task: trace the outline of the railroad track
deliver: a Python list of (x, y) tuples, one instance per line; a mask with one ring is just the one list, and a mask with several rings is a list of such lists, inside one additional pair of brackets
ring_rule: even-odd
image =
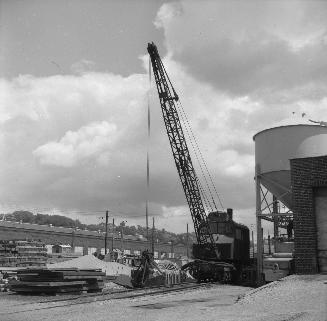
[(21, 313), (32, 311), (52, 309), (57, 308), (91, 303), (112, 300), (129, 299), (133, 298), (157, 295), (175, 292), (175, 293), (190, 290), (202, 288), (209, 288), (214, 286), (214, 284), (204, 283), (197, 284), (191, 283), (186, 284), (176, 285), (172, 287), (157, 287), (137, 289), (119, 290), (106, 293), (94, 293), (71, 297), (64, 297), (47, 300), (36, 301), (32, 302), (20, 303), (18, 306), (16, 305), (7, 306), (8, 310), (5, 312), (0, 312), (0, 320), (2, 315), (5, 315)]

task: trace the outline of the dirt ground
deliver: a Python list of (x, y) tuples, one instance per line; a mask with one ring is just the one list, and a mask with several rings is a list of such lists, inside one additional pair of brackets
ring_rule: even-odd
[(303, 276), (293, 275), (282, 280), (257, 289), (226, 285), (218, 285), (184, 292), (164, 294), (130, 299), (112, 300), (80, 304), (69, 306), (59, 306), (55, 303), (44, 304), (36, 303), (36, 298), (17, 296), (10, 296), (2, 294), (0, 298), (0, 321), (57, 321), (62, 320), (69, 321), (140, 320), (156, 320), (160, 321), (169, 320), (191, 320), (204, 321), (215, 320), (238, 321), (304, 321), (327, 321), (327, 275)]

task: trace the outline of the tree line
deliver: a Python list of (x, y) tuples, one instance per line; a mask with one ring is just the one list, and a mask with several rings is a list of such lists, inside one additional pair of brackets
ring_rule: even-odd
[[(94, 231), (98, 231), (105, 232), (105, 223), (102, 222), (97, 224), (83, 224), (77, 219), (75, 220), (65, 216), (59, 215), (39, 214), (34, 214), (28, 211), (16, 211), (5, 216), (7, 221), (11, 221), (34, 224), (45, 225), (50, 225), (58, 227), (63, 227)], [(178, 234), (167, 231), (164, 229), (156, 229), (149, 228), (149, 238), (152, 239), (152, 233), (155, 242), (162, 242), (166, 243), (171, 242), (174, 244), (187, 244), (187, 233), (182, 233)], [(112, 223), (108, 224), (108, 232), (116, 231), (114, 233), (124, 233), (124, 235), (142, 236), (142, 237), (146, 238), (147, 232), (145, 227), (139, 225), (135, 226), (129, 226), (124, 223), (126, 222), (121, 222), (120, 225), (112, 227)], [(195, 233), (189, 233), (189, 245), (196, 242)]]

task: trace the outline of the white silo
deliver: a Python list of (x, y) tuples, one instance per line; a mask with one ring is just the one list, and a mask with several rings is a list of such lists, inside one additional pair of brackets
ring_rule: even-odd
[[(318, 125), (299, 124), (299, 125), (282, 126), (268, 129), (259, 132), (252, 138), (255, 142), (256, 193), (257, 240), (258, 274), (258, 280), (260, 280), (262, 273), (262, 257), (263, 251), (261, 221), (262, 218), (274, 221), (274, 228), (278, 223), (277, 218), (283, 216), (285, 218), (292, 213), (293, 206), (292, 201), (291, 174), (290, 159), (310, 158), (327, 155), (327, 127)], [(269, 208), (273, 203), (268, 204), (266, 195), (263, 194), (262, 185), (274, 196), (285, 205), (290, 211), (286, 213), (278, 213), (278, 210)], [(270, 210), (267, 214), (267, 208)], [(289, 220), (293, 218), (288, 216)]]
[(266, 188), (291, 210), (292, 208), (291, 182), (290, 171), (290, 159), (305, 157), (313, 157), (327, 154), (327, 127), (312, 125), (293, 125), (277, 127), (264, 130), (256, 134), (253, 138), (255, 142), (255, 163), (260, 171), (261, 184)]

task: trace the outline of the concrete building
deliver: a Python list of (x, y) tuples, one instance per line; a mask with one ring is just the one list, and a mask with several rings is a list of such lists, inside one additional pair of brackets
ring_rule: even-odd
[[(64, 244), (71, 246), (71, 251), (77, 253), (85, 255), (96, 252), (104, 254), (104, 233), (100, 232), (81, 230), (77, 230), (70, 228), (59, 227), (6, 221), (0, 221), (0, 240), (23, 240), (27, 239), (40, 240), (47, 245)], [(140, 255), (143, 250), (152, 248), (150, 242), (143, 238), (141, 239), (135, 236), (129, 235), (124, 235), (123, 238), (119, 235), (114, 235), (114, 239), (109, 232), (108, 239), (108, 249), (118, 249), (127, 254), (133, 254)], [(154, 247), (155, 255), (159, 258), (165, 258), (172, 257), (176, 258), (187, 255), (187, 252), (191, 253), (191, 249), (187, 250), (186, 246), (182, 244), (176, 244), (155, 242)]]
[(64, 254), (71, 253), (72, 251), (72, 249), (70, 245), (67, 245), (57, 244), (52, 246), (52, 253), (60, 254)]

